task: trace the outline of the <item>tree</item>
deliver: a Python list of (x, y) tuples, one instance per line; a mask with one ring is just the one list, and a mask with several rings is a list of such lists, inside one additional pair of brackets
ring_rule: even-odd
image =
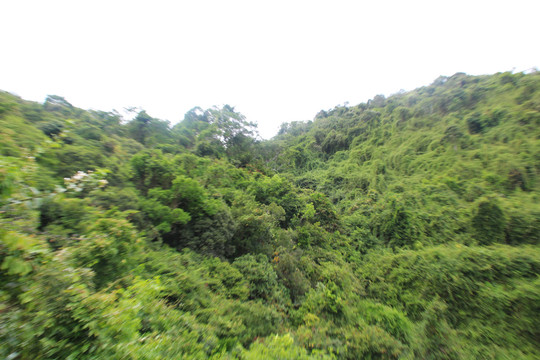
[(137, 115), (128, 125), (129, 132), (133, 138), (142, 144), (148, 146), (155, 146), (158, 144), (165, 144), (173, 142), (173, 138), (169, 128), (170, 123), (167, 121), (156, 119), (147, 114), (146, 111), (142, 110)]

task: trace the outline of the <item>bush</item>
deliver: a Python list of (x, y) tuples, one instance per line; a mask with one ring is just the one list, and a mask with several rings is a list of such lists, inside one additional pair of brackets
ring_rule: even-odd
[(484, 199), (479, 201), (477, 208), (472, 218), (471, 222), (475, 239), (478, 240), (480, 244), (487, 245), (504, 241), (504, 232), (506, 225), (506, 220), (502, 210), (494, 199)]

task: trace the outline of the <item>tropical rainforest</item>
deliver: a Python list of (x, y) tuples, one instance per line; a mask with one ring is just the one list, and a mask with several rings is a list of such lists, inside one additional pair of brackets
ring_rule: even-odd
[(118, 113), (79, 109), (60, 96), (48, 96), (43, 104), (24, 100), (7, 92), (0, 92), (0, 355), (4, 359), (538, 359), (540, 355), (540, 72), (472, 76), (461, 73), (436, 79), (431, 85), (385, 97), (379, 94), (366, 103), (320, 111), (312, 121), (284, 123), (273, 140), (261, 140), (255, 125), (230, 106), (191, 109), (175, 126), (140, 110), (128, 121)]

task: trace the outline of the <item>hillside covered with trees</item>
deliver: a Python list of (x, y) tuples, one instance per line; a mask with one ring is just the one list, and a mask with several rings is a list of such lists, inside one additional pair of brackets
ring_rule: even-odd
[(284, 123), (275, 139), (264, 141), (258, 137), (256, 127), (230, 106), (191, 109), (176, 126), (141, 111), (129, 122), (117, 113), (78, 109), (60, 96), (49, 96), (42, 105), (0, 91), (0, 357), (8, 359), (534, 359), (540, 358), (540, 192), (540, 72), (470, 76), (462, 73), (436, 79), (431, 85), (386, 97), (379, 94), (368, 102), (319, 112), (313, 121)]

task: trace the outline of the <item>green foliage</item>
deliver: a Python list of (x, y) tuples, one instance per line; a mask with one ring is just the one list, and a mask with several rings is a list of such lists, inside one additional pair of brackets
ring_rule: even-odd
[(478, 209), (472, 218), (472, 225), (474, 229), (477, 240), (483, 245), (488, 245), (494, 243), (500, 242), (504, 239), (505, 219), (504, 213), (493, 199), (483, 199), (478, 204)]
[(339, 106), (319, 112), (313, 121), (283, 124), (276, 139), (259, 141), (254, 125), (230, 106), (192, 109), (173, 127), (141, 110), (128, 123), (117, 113), (78, 110), (61, 96), (49, 96), (42, 105), (0, 91), (0, 358), (15, 359), (416, 359), (535, 359), (539, 357), (537, 317), (540, 312), (540, 213), (538, 187), (540, 143), (540, 74), (535, 72), (471, 77), (461, 73), (436, 79), (431, 85), (386, 97), (379, 95), (358, 106)]
[(375, 233), (389, 245), (393, 247), (401, 247), (411, 245), (416, 241), (420, 240), (423, 233), (422, 225), (410, 210), (410, 206), (406, 205), (404, 201), (400, 196), (390, 198), (386, 203), (381, 204), (381, 211), (375, 219), (375, 223), (372, 225)]
[(300, 270), (303, 264), (300, 255), (301, 253), (297, 251), (292, 251), (288, 249), (281, 248), (273, 254), (276, 256), (272, 259), (275, 265), (275, 268), (280, 280), (288, 290), (292, 301), (296, 302), (300, 300), (310, 288), (310, 283), (304, 271)]
[(237, 166), (245, 166), (255, 160), (254, 152), (254, 147), (256, 143), (255, 138), (257, 135), (255, 124), (246, 121), (245, 117), (235, 111), (233, 107), (226, 105), (221, 108), (215, 107), (205, 110), (197, 107), (189, 111), (185, 116), (183, 121), (173, 127), (172, 132), (177, 136), (178, 142), (183, 147), (194, 150), (195, 154), (202, 157), (209, 157), (220, 158), (227, 156), (232, 163)]
[(154, 187), (158, 187), (166, 189), (170, 188), (174, 176), (172, 171), (173, 165), (168, 159), (164, 157), (162, 152), (158, 150), (152, 151), (145, 151), (132, 157), (131, 162), (134, 171), (133, 180), (137, 187), (139, 189), (145, 192)]
[(409, 343), (412, 339), (412, 333), (413, 327), (412, 323), (403, 312), (391, 307), (379, 303), (375, 303), (369, 300), (363, 300), (358, 302), (358, 311), (359, 315), (364, 321), (370, 325), (374, 325), (378, 326), (403, 343)]
[(86, 201), (82, 199), (57, 197), (44, 199), (39, 208), (40, 214), (39, 230), (44, 230), (48, 227), (55, 226), (62, 232), (66, 231), (67, 235), (84, 233), (93, 219), (90, 208), (86, 207)]
[(297, 193), (291, 183), (284, 178), (277, 175), (272, 176), (274, 177), (266, 177), (259, 181), (254, 183), (253, 190), (255, 196), (255, 200), (263, 204), (269, 205), (273, 203), (281, 207), (285, 212), (285, 218), (280, 223), (282, 227), (287, 227), (293, 218), (298, 212), (300, 208), (301, 202)]
[(446, 308), (443, 302), (436, 300), (428, 306), (422, 318), (423, 319), (419, 326), (421, 335), (417, 356), (426, 359), (459, 359), (464, 357), (459, 341), (457, 337), (457, 332), (449, 326), (444, 316)]
[(520, 244), (538, 244), (540, 240), (540, 207), (538, 204), (529, 208), (524, 208), (521, 204), (520, 198), (516, 198), (514, 203), (506, 203), (506, 210), (507, 218), (505, 232), (507, 243), (515, 245)]
[(135, 266), (140, 250), (140, 241), (137, 237), (134, 227), (128, 221), (121, 219), (116, 219), (107, 218), (103, 219), (99, 219), (88, 231), (87, 237), (81, 239), (72, 247), (71, 256), (75, 264), (81, 267), (92, 269), (95, 275), (94, 282), (97, 288), (101, 288), (108, 283), (124, 276)]
[(142, 200), (140, 204), (142, 210), (155, 226), (155, 229), (161, 233), (168, 233), (172, 231), (172, 226), (186, 224), (191, 218), (190, 214), (179, 208), (172, 208), (162, 203), (159, 198), (163, 199), (163, 195), (161, 198), (158, 190), (150, 194), (150, 198)]
[(127, 131), (135, 140), (146, 146), (153, 147), (159, 144), (162, 145), (172, 141), (172, 137), (169, 130), (169, 122), (150, 117), (144, 110), (139, 112), (135, 118), (131, 122), (127, 124)]
[(16, 174), (17, 168), (11, 165), (11, 167), (2, 157), (0, 165), (0, 201), (5, 199), (9, 197), (13, 192), (16, 185), (17, 178)]
[(248, 282), (250, 291), (249, 296), (252, 299), (260, 298), (269, 301), (275, 298), (279, 301), (279, 297), (284, 295), (279, 294), (280, 290), (277, 280), (277, 275), (272, 267), (269, 263), (267, 257), (261, 254), (254, 256), (250, 254), (247, 254), (236, 259), (233, 264), (243, 275)]
[[(397, 254), (383, 253), (372, 253), (359, 271), (367, 286), (368, 294), (382, 303), (402, 309), (414, 320), (421, 320), (433, 300), (444, 299), (447, 307), (443, 317), (449, 326), (457, 328), (461, 343), (471, 340), (487, 347), (492, 340), (496, 344), (506, 343), (506, 347), (529, 351), (535, 342), (527, 333), (531, 334), (535, 331), (528, 327), (528, 315), (537, 306), (525, 298), (539, 295), (540, 288), (537, 288), (521, 300), (517, 300), (514, 296), (521, 283), (535, 284), (540, 264), (539, 253), (532, 248), (503, 246), (491, 247), (467, 247), (456, 245), (429, 248), (421, 251), (403, 251)], [(515, 307), (516, 301), (523, 305), (519, 309)], [(471, 345), (459, 345), (467, 347)]]
[(324, 359), (329, 358), (322, 353), (318, 354), (309, 355), (305, 349), (294, 344), (294, 341), (290, 334), (286, 334), (281, 336), (273, 336), (267, 339), (263, 342), (254, 343), (249, 350), (245, 350), (240, 354), (240, 358), (246, 360), (269, 359), (280, 359), (284, 360), (289, 359)]

